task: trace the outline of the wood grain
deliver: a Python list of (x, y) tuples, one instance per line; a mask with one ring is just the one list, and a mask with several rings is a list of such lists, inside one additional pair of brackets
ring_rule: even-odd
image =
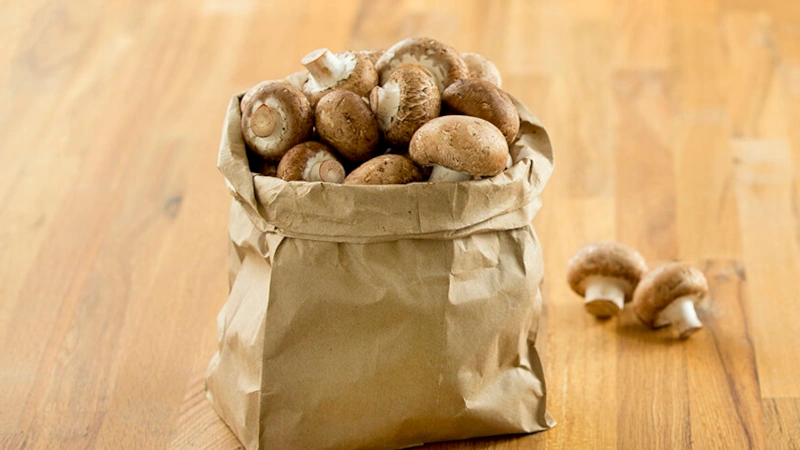
[[(564, 2), (381, 0), (359, 2), (218, 0), (164, 2), (123, 0), (116, 2), (38, 0), (0, 3), (0, 284), (0, 449), (102, 448), (237, 449), (241, 446), (203, 397), (203, 375), (215, 347), (215, 317), (227, 297), (226, 223), (230, 198), (214, 165), (224, 108), (229, 95), (265, 79), (278, 78), (300, 69), (299, 59), (313, 48), (385, 48), (409, 34), (445, 39), (461, 51), (483, 52), (501, 68), (507, 90), (529, 106), (547, 127), (554, 141), (557, 165), (534, 225), (543, 245), (546, 265), (545, 310), (538, 343), (548, 379), (549, 408), (559, 425), (546, 433), (430, 445), (434, 448), (800, 448), (800, 327), (796, 326), (800, 240), (800, 3), (788, 0), (601, 0), (569, 0)], [(712, 296), (699, 312), (706, 328), (686, 341), (674, 341), (670, 330), (648, 331), (627, 309), (620, 318), (601, 322), (588, 315), (564, 281), (566, 259), (583, 244), (614, 238), (639, 248), (651, 265), (678, 258), (694, 264), (708, 276)]]

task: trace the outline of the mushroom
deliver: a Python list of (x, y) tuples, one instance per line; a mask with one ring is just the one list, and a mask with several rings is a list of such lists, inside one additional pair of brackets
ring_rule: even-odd
[(322, 48), (310, 52), (301, 59), (301, 63), (305, 66), (309, 73), (308, 79), (304, 85), (303, 90), (308, 97), (312, 107), (315, 107), (319, 100), (329, 92), (333, 90), (348, 90), (362, 97), (366, 97), (378, 81), (378, 75), (373, 64), (367, 55), (351, 52), (343, 52), (336, 55), (326, 48)]
[(373, 65), (377, 62), (380, 57), (384, 54), (385, 50), (381, 49), (373, 49), (369, 50), (362, 50), (355, 52), (358, 54), (364, 56), (373, 63)]
[(585, 307), (589, 313), (599, 318), (606, 318), (617, 315), (624, 308), (624, 304), (631, 301), (633, 291), (648, 268), (644, 259), (636, 250), (617, 242), (602, 242), (585, 246), (573, 255), (570, 259), (567, 266), (567, 280), (573, 291), (585, 298)]
[(292, 147), (282, 158), (277, 168), (277, 177), (287, 181), (320, 181), (341, 184), (345, 177), (345, 170), (342, 165), (336, 158), (328, 146), (314, 141), (309, 141)]
[(499, 71), (495, 65), (489, 60), (478, 53), (465, 52), (460, 55), (465, 62), (469, 70), (469, 78), (476, 78), (485, 80), (498, 87), (502, 87), (502, 79)]
[(358, 167), (345, 178), (344, 184), (353, 185), (371, 185), (404, 184), (423, 180), (423, 174), (420, 168), (411, 160), (403, 156), (395, 154), (386, 154), (372, 158)]
[(313, 128), (313, 112), (309, 103), (304, 94), (286, 82), (280, 81), (265, 81), (253, 87), (245, 93), (240, 104), (242, 112), (241, 128), (244, 141), (253, 151), (268, 161), (278, 161), (287, 150), (293, 146), (310, 138)]
[(634, 293), (633, 306), (636, 314), (642, 322), (652, 328), (657, 328), (672, 325), (676, 328), (681, 339), (686, 338), (703, 327), (696, 314), (695, 307), (708, 293), (708, 283), (702, 272), (695, 268), (684, 263), (672, 262), (658, 267), (645, 275)]
[(396, 69), (382, 86), (376, 86), (370, 94), (370, 106), (377, 117), (380, 128), (383, 132), (386, 140), (392, 145), (407, 146), (414, 132), (425, 123), (439, 116), (440, 108), (440, 95), (435, 83), (430, 74), (422, 66), (408, 64)]
[(284, 78), (284, 82), (285, 81), (290, 84), (302, 92), (303, 88), (309, 77), (309, 72), (305, 70), (301, 71), (295, 72)]
[(408, 38), (393, 45), (379, 58), (375, 65), (379, 75), (381, 85), (387, 82), (392, 71), (404, 64), (418, 64), (430, 72), (436, 82), (439, 92), (443, 92), (445, 88), (454, 82), (469, 77), (469, 69), (457, 51), (450, 46), (434, 39), (426, 38)]
[(493, 176), (505, 169), (509, 153), (508, 146), (502, 133), (493, 125), (487, 121), (476, 117), (453, 115), (455, 116), (444, 116), (431, 120), (417, 130), (413, 136), (409, 146), (409, 156), (417, 163), (424, 166), (434, 165), (429, 181), (457, 181), (470, 179), (477, 176)]
[(513, 103), (507, 94), (496, 86), (485, 80), (477, 78), (456, 81), (448, 87), (442, 94), (442, 102), (447, 109), (458, 114), (468, 115), (481, 118), (490, 122), (498, 128), (504, 135), (508, 144), (512, 143), (516, 138), (520, 125), (519, 115)]
[(335, 149), (344, 158), (352, 162), (363, 162), (370, 158), (378, 145), (380, 138), (380, 133), (377, 119), (369, 107), (360, 96), (352, 92), (344, 90), (335, 90), (330, 92), (319, 101), (315, 113), (316, 128), (321, 140)]

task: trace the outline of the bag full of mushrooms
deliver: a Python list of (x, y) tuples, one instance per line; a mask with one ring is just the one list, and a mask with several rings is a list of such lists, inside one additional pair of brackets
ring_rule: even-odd
[(542, 366), (534, 345), (541, 313), (542, 251), (531, 222), (541, 205), (540, 194), (553, 169), (553, 154), (547, 133), (537, 118), (502, 89), (498, 69), (479, 54), (461, 53), (434, 39), (409, 38), (384, 51), (313, 51), (300, 60), (307, 69), (277, 81), (265, 81), (230, 98), (217, 162), (232, 196), (229, 227), (229, 297), (218, 316), (218, 350), (209, 364), (206, 381), (207, 398), (247, 449), (366, 448), (403, 448), (431, 442), (542, 431), (555, 425), (545, 407), (546, 392)]

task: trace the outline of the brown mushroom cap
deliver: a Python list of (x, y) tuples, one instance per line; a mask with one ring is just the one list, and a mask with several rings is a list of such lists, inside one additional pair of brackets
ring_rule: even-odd
[(387, 81), (392, 71), (403, 64), (418, 64), (430, 72), (434, 79), (440, 92), (452, 83), (469, 77), (469, 70), (459, 53), (450, 46), (434, 39), (417, 37), (406, 39), (397, 43), (391, 47), (380, 57), (375, 66), (379, 74), (381, 86)]
[(502, 87), (502, 79), (499, 71), (495, 65), (489, 60), (478, 53), (465, 52), (460, 55), (465, 62), (469, 70), (470, 78), (477, 78), (485, 80), (498, 87)]
[(423, 180), (423, 174), (420, 168), (411, 160), (403, 156), (395, 154), (386, 154), (370, 159), (361, 165), (348, 175), (344, 181), (344, 184), (357, 185), (374, 185), (397, 184), (405, 184)]
[(393, 71), (383, 86), (375, 86), (370, 95), (370, 106), (377, 117), (385, 138), (391, 145), (404, 146), (408, 144), (415, 131), (425, 123), (439, 116), (440, 110), (440, 95), (432, 76), (421, 66), (408, 64), (400, 67)]
[(287, 82), (279, 81), (265, 81), (255, 86), (246, 92), (240, 104), (242, 112), (241, 128), (244, 141), (250, 149), (268, 161), (278, 161), (288, 149), (295, 145), (308, 139), (311, 135), (313, 128), (313, 112), (308, 101), (302, 93)]
[[(367, 97), (369, 93), (378, 83), (378, 74), (373, 63), (367, 54), (346, 51), (334, 55), (327, 49), (322, 48), (312, 51), (303, 58), (300, 62), (309, 69), (310, 75), (304, 85), (303, 90), (314, 108), (320, 99), (333, 90), (345, 90), (353, 92), (361, 97)], [(326, 65), (325, 58), (332, 58), (343, 67), (340, 73), (330, 74)], [(320, 70), (333, 79), (333, 83), (324, 82), (314, 76), (315, 70)]]
[(378, 59), (385, 53), (385, 49), (371, 49), (369, 50), (362, 50), (355, 52), (358, 54), (364, 56), (368, 59), (374, 64), (377, 63)]
[(709, 287), (704, 274), (699, 270), (687, 264), (678, 262), (671, 262), (655, 268), (644, 276), (634, 292), (633, 306), (636, 314), (642, 322), (651, 327), (655, 328), (655, 323), (660, 313), (675, 300), (682, 297), (692, 297), (693, 303), (697, 304), (707, 295)]
[(322, 141), (333, 147), (344, 158), (353, 162), (363, 162), (370, 158), (377, 147), (380, 140), (380, 133), (377, 119), (369, 107), (359, 95), (346, 90), (335, 90), (330, 92), (321, 99), (316, 107), (315, 116), (316, 129)]
[[(314, 141), (308, 141), (292, 147), (282, 158), (277, 168), (277, 177), (287, 181), (322, 181), (341, 184), (345, 177), (345, 170), (328, 146)], [(320, 165), (315, 168), (316, 163)], [(311, 172), (316, 169), (316, 173)]]
[(635, 250), (623, 244), (616, 242), (601, 242), (585, 246), (573, 255), (568, 262), (567, 269), (567, 280), (570, 286), (577, 294), (584, 296), (586, 288), (585, 279), (594, 276), (600, 276), (618, 279), (624, 281), (623, 286), (626, 303), (632, 301), (632, 293), (642, 277), (648, 269), (646, 262), (642, 256)]
[(442, 94), (442, 102), (450, 110), (458, 114), (468, 115), (481, 118), (490, 122), (502, 132), (510, 145), (516, 138), (520, 125), (519, 115), (513, 103), (507, 94), (496, 86), (483, 79), (473, 78), (454, 82)]
[(505, 169), (509, 154), (508, 145), (502, 133), (493, 125), (487, 121), (476, 117), (453, 115), (455, 116), (444, 116), (431, 120), (417, 130), (413, 136), (409, 146), (409, 154), (412, 160), (423, 166), (436, 165), (474, 176), (493, 176)]

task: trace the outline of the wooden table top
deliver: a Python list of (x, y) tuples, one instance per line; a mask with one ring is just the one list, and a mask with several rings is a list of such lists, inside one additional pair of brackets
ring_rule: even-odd
[[(121, 448), (234, 449), (240, 445), (203, 398), (203, 375), (216, 346), (215, 316), (227, 298), (226, 227), (230, 198), (214, 163), (228, 96), (261, 80), (282, 77), (301, 68), (298, 60), (311, 49), (381, 48), (409, 35), (435, 36), (462, 51), (483, 52), (501, 68), (506, 89), (523, 101), (547, 126), (555, 146), (557, 165), (534, 223), (546, 253), (545, 312), (537, 345), (543, 356), (549, 390), (548, 407), (559, 426), (534, 436), (444, 444), (439, 448), (800, 448), (800, 329), (796, 312), (800, 291), (800, 3), (792, 0), (660, 0), (476, 1), (382, 0), (358, 2), (219, 0), (159, 2), (135, 0), (3, 2), (0, 30), (0, 448)], [(617, 239), (638, 248), (652, 265), (679, 258), (704, 270), (711, 285), (711, 302), (698, 313), (707, 327), (684, 342), (672, 339), (669, 331), (648, 331), (627, 311), (618, 319), (601, 322), (588, 315), (565, 281), (565, 263), (584, 243)]]

